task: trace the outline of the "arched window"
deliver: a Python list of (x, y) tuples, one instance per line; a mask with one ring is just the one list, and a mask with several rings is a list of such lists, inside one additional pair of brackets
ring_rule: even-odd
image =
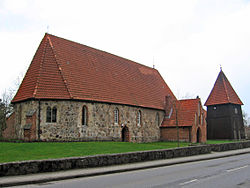
[(156, 116), (156, 125), (159, 126), (160, 126), (160, 124), (159, 113), (157, 113)]
[(83, 106), (82, 111), (82, 125), (87, 125), (87, 107), (85, 106)]
[(141, 112), (140, 109), (137, 113), (137, 125), (139, 125), (140, 127), (141, 123)]
[(51, 112), (52, 112), (50, 107), (48, 105), (46, 113), (46, 122), (51, 122), (52, 117), (51, 116)]
[(117, 124), (119, 123), (119, 111), (117, 107), (114, 111), (114, 123)]
[(57, 122), (57, 108), (55, 107), (53, 107), (52, 112), (52, 122)]

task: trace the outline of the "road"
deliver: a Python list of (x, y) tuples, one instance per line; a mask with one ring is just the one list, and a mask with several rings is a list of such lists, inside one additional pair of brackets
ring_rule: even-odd
[(171, 166), (134, 171), (121, 173), (75, 179), (47, 183), (34, 185), (19, 186), (19, 187), (42, 188), (76, 187), (93, 188), (126, 188), (141, 187), (164, 188), (172, 187), (176, 188), (180, 187), (191, 188), (218, 188), (216, 187), (223, 188), (250, 188), (250, 154), (244, 154), (235, 156), (211, 160), (196, 162), (175, 165)]

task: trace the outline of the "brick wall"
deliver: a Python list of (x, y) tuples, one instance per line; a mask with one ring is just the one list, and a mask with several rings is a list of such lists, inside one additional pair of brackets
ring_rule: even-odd
[[(170, 141), (176, 141), (177, 139), (177, 128), (175, 127), (162, 127), (161, 130), (161, 140)], [(179, 127), (179, 139), (180, 141), (184, 141), (188, 142), (191, 141), (190, 132), (191, 127)]]
[(16, 139), (15, 128), (15, 112), (13, 113), (7, 118), (6, 119), (6, 129), (4, 130), (2, 135), (4, 139)]
[(35, 141), (37, 138), (36, 129), (37, 131), (36, 126), (36, 122), (37, 124), (36, 117), (36, 112), (35, 112), (31, 115), (26, 115), (26, 125), (30, 125), (29, 129), (25, 129), (24, 132), (24, 140), (27, 141)]

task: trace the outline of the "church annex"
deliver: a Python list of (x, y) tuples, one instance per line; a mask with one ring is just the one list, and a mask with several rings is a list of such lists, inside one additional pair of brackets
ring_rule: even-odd
[[(183, 110), (176, 114), (173, 104), (182, 103), (178, 101), (157, 70), (111, 54), (103, 51), (99, 50), (46, 33), (39, 46), (36, 52), (24, 78), (12, 102), (14, 106), (14, 112), (7, 120), (7, 127), (3, 133), (4, 138), (13, 139), (19, 139), (29, 141), (86, 141), (105, 140), (139, 142), (153, 142), (162, 140), (173, 140), (173, 137), (161, 137), (161, 127), (167, 127), (171, 118), (175, 119), (183, 113)], [(198, 125), (194, 131), (189, 131), (189, 136), (186, 141), (196, 141), (197, 136)], [(206, 118), (202, 109), (199, 117)], [(199, 134), (205, 136), (206, 127)], [(195, 106), (203, 108), (198, 101)], [(193, 127), (193, 122), (187, 125)], [(197, 112), (193, 113), (194, 118), (199, 118), (194, 115)]]

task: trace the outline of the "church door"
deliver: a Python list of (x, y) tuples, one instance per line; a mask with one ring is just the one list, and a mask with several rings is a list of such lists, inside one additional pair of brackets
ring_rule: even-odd
[(199, 127), (197, 130), (197, 143), (200, 143), (201, 141), (201, 131)]
[(129, 142), (129, 130), (127, 126), (125, 126), (122, 130), (122, 141), (125, 142)]

